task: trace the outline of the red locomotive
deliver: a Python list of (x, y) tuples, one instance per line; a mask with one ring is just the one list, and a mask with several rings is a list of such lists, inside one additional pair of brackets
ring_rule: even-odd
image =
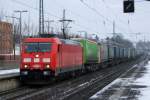
[(54, 77), (66, 74), (69, 72), (81, 71), (83, 68), (83, 54), (81, 45), (77, 42), (69, 40), (65, 40), (54, 37), (52, 38), (26, 38), (23, 43), (21, 55), (21, 59), (20, 74), (21, 81), (30, 82), (40, 80), (40, 82), (49, 80), (53, 78)]

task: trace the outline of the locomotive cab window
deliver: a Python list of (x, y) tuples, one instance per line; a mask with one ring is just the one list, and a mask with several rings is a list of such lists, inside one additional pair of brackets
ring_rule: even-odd
[(25, 52), (29, 52), (27, 53), (34, 52), (49, 52), (51, 49), (52, 44), (50, 43), (25, 43)]

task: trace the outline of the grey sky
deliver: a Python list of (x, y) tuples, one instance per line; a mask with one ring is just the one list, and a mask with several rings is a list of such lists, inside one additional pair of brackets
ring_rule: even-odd
[[(146, 40), (150, 39), (149, 38), (150, 22), (150, 8), (150, 2), (136, 2), (135, 5), (135, 10), (136, 10), (134, 14), (124, 14), (122, 10), (123, 10), (123, 0), (83, 0), (87, 5), (97, 10), (99, 12), (97, 13), (96, 13), (83, 4), (80, 0), (44, 0), (45, 10), (45, 19), (51, 19), (57, 21), (52, 25), (55, 27), (60, 28), (60, 24), (58, 27), (58, 21), (62, 16), (62, 12), (65, 7), (66, 11), (66, 17), (75, 21), (69, 26), (72, 26), (71, 32), (76, 32), (82, 30), (84, 30), (91, 34), (96, 33), (98, 33), (101, 38), (102, 38), (109, 35), (112, 35), (108, 33), (112, 33), (112, 25), (113, 19), (116, 23), (116, 32), (119, 33), (123, 33), (123, 35), (131, 40), (135, 40), (135, 34), (132, 33), (136, 33), (140, 32), (144, 34), (138, 36), (139, 39), (143, 39), (145, 34)], [(12, 15), (14, 10), (26, 10), (30, 11), (30, 21), (32, 24), (33, 22), (36, 27), (38, 26), (38, 10), (34, 10), (39, 8), (38, 7), (38, 1), (40, 0), (0, 0), (0, 9), (7, 13), (5, 14), (8, 15)], [(29, 14), (24, 14), (23, 18), (27, 23), (28, 16)], [(130, 20), (130, 24), (128, 26), (128, 20)], [(143, 1), (141, 0), (134, 0), (137, 1)], [(19, 15), (15, 14), (13, 15), (17, 16)]]

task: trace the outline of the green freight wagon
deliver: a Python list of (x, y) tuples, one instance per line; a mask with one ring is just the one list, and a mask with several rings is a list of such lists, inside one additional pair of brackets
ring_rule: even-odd
[(72, 40), (74, 40), (79, 41), (81, 44), (83, 48), (83, 53), (84, 53), (83, 57), (84, 61), (84, 64), (88, 64), (86, 65), (91, 64), (95, 64), (100, 62), (100, 49), (99, 51), (100, 47), (96, 42), (89, 40), (80, 38), (76, 38)]

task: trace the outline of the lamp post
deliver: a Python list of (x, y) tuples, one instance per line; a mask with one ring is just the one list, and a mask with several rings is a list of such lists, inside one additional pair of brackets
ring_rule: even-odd
[(21, 44), (22, 36), (22, 13), (29, 12), (25, 10), (19, 11), (21, 10), (17, 10), (13, 12), (18, 13), (19, 13), (20, 17), (20, 41), (19, 41)]
[(20, 18), (20, 28), (19, 26), (20, 30), (20, 36), (19, 40), (20, 50), (20, 54), (21, 52), (21, 47), (22, 35), (22, 13), (25, 13), (29, 11), (25, 10), (21, 10), (23, 11), (17, 10), (13, 12), (18, 13), (19, 13), (20, 17), (19, 20)]

